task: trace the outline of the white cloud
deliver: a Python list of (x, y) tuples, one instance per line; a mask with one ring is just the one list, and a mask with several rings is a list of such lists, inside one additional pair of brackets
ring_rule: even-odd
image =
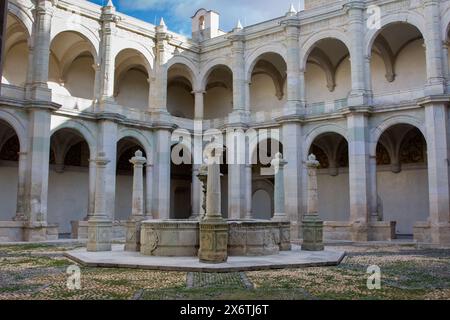
[(200, 8), (217, 11), (221, 16), (221, 28), (226, 31), (232, 30), (239, 18), (244, 26), (253, 24), (281, 16), (287, 12), (292, 2), (297, 9), (299, 5), (299, 0), (204, 0), (118, 0), (123, 9), (168, 11), (167, 15), (172, 14), (172, 20), (182, 23), (189, 22), (192, 15)]

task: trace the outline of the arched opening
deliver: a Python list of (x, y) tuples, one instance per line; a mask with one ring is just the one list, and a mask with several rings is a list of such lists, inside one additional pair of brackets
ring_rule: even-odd
[(27, 81), (28, 63), (29, 59), (28, 36), (26, 29), (20, 21), (12, 15), (8, 14), (6, 27), (4, 49), (4, 59), (2, 79), (1, 83), (24, 87)]
[(319, 162), (320, 166), (317, 173), (318, 190), (319, 206), (318, 204), (319, 215), (323, 221), (349, 221), (350, 217), (349, 175), (348, 143), (346, 139), (339, 134), (332, 132), (319, 135), (313, 142), (307, 154), (314, 154)]
[(427, 149), (426, 141), (420, 130), (413, 126), (408, 124), (398, 124), (389, 128), (381, 135), (377, 144), (376, 154), (377, 164), (377, 211), (380, 219), (387, 221), (396, 221), (396, 233), (400, 236), (412, 236), (414, 223), (418, 221), (426, 221), (429, 216)]
[[(125, 221), (131, 216), (132, 210), (133, 175), (134, 171), (133, 164), (129, 161), (135, 156), (135, 152), (139, 150), (143, 153), (143, 157), (146, 157), (146, 152), (142, 145), (134, 138), (128, 137), (124, 137), (118, 141), (117, 146), (116, 184), (115, 211), (114, 216), (114, 220), (119, 221)], [(145, 193), (145, 183), (144, 185), (144, 195)], [(145, 175), (146, 170), (144, 170)]]
[(261, 55), (255, 62), (253, 69), (251, 70), (250, 95), (250, 109), (253, 112), (268, 111), (276, 110), (282, 108), (286, 101), (286, 77), (287, 67), (283, 58), (278, 54), (269, 52)]
[(193, 81), (190, 70), (184, 64), (174, 64), (168, 69), (167, 92), (167, 111), (174, 116), (183, 118), (194, 119), (195, 113), (194, 102), (194, 97), (192, 93), (193, 89), (192, 85)]
[(48, 185), (48, 213), (47, 220), (49, 224), (54, 224), (58, 225), (58, 231), (61, 238), (65, 238), (70, 237), (71, 231), (71, 221), (78, 221), (83, 220), (88, 216), (89, 196), (89, 166), (90, 152), (88, 144), (82, 135), (76, 131), (71, 129), (63, 128), (53, 133), (50, 142), (50, 154), (49, 161), (50, 165)]
[(305, 82), (307, 106), (310, 107), (308, 111), (314, 113), (331, 112), (347, 105), (347, 98), (350, 91), (352, 83), (351, 78), (351, 65), (349, 57), (349, 51), (345, 44), (341, 41), (333, 38), (327, 38), (319, 41), (313, 46), (308, 56), (305, 71)]
[(275, 189), (274, 173), (271, 169), (271, 162), (275, 157), (278, 152), (283, 153), (283, 146), (277, 139), (268, 138), (259, 142), (252, 154), (252, 218), (268, 220), (272, 218), (274, 214), (274, 187)]
[(20, 147), (19, 139), (15, 131), (7, 122), (0, 120), (0, 221), (10, 221), (15, 216), (17, 211), (18, 171), (18, 166)]
[(93, 100), (94, 96), (95, 70), (94, 71), (95, 61), (95, 51), (92, 44), (80, 34), (72, 31), (67, 31), (59, 34), (53, 39), (50, 48), (49, 71), (49, 88), (52, 89), (52, 94), (67, 96), (71, 96), (84, 99)]
[[(408, 91), (412, 89), (422, 89), (427, 80), (426, 59), (426, 54), (424, 46), (424, 39), (420, 31), (414, 26), (410, 24), (402, 22), (386, 25), (379, 33), (375, 39), (372, 46), (371, 72), (372, 90), (376, 99), (379, 94), (394, 93), (401, 91)], [(411, 94), (409, 92), (405, 99), (410, 98)]]
[(230, 68), (224, 65), (216, 65), (209, 73), (206, 81), (204, 103), (204, 119), (213, 119), (226, 117), (233, 109), (233, 76)]
[(134, 49), (125, 49), (118, 54), (115, 60), (115, 83), (114, 96), (118, 104), (128, 107), (146, 111), (149, 107), (149, 78), (150, 66), (142, 54)]

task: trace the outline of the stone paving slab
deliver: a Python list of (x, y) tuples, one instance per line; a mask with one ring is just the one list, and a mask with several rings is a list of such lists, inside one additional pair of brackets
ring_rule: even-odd
[(124, 252), (124, 245), (113, 245), (111, 252), (87, 252), (86, 248), (82, 248), (66, 252), (65, 256), (85, 266), (96, 267), (131, 268), (140, 269), (172, 271), (193, 272), (231, 272), (250, 271), (274, 269), (314, 267), (323, 266), (334, 266), (339, 264), (345, 256), (345, 252), (326, 248), (325, 251), (313, 252), (301, 251), (299, 246), (293, 245), (291, 251), (282, 252), (278, 255), (251, 257), (229, 257), (227, 263), (213, 264), (208, 264), (200, 263), (197, 257), (162, 257), (144, 256), (139, 253), (133, 252)]

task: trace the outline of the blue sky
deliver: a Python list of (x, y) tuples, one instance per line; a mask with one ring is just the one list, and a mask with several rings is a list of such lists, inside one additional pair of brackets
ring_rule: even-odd
[[(190, 17), (200, 8), (211, 9), (220, 13), (221, 17), (220, 21), (221, 29), (225, 31), (230, 31), (235, 25), (239, 18), (244, 26), (254, 24), (266, 20), (284, 15), (288, 10), (292, 2), (297, 10), (302, 0), (196, 0), (112, 0), (118, 11), (152, 23), (159, 22), (161, 16), (163, 17), (170, 30), (179, 33), (190, 36), (191, 24)], [(107, 3), (107, 0), (88, 0), (101, 5)]]

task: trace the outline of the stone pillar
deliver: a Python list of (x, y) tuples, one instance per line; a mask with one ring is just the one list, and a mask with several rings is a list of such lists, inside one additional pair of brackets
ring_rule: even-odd
[(26, 221), (25, 210), (25, 204), (24, 202), (26, 182), (27, 159), (27, 152), (19, 152), (18, 173), (17, 199), (17, 207), (16, 214), (13, 220), (18, 221)]
[(280, 23), (285, 26), (285, 28), (287, 51), (286, 61), (287, 67), (287, 102), (285, 106), (287, 109), (287, 113), (298, 113), (301, 105), (300, 92), (301, 81), (303, 80), (300, 76), (300, 68), (299, 59), (300, 55), (299, 50), (299, 29), (300, 23), (297, 14), (294, 10), (290, 10), (286, 15), (286, 17)]
[(205, 91), (203, 90), (197, 90), (192, 92), (194, 94), (195, 104), (195, 112), (194, 119), (197, 120), (202, 120), (204, 116), (204, 97)]
[(245, 219), (252, 219), (252, 166), (251, 162), (245, 165), (245, 174), (246, 180), (245, 184), (246, 204), (246, 212)]
[(378, 204), (377, 181), (377, 162), (376, 155), (372, 156), (370, 156), (369, 164), (370, 176), (370, 180), (369, 178), (370, 184), (370, 222), (375, 222), (383, 220), (381, 219), (383, 218), (379, 215), (381, 214), (378, 210)]
[(107, 155), (103, 152), (99, 152), (96, 162), (97, 167), (96, 174), (95, 210), (94, 215), (89, 218), (88, 225), (88, 234), (87, 251), (91, 252), (106, 251), (111, 251), (112, 233), (112, 222), (106, 213), (107, 207), (107, 200), (106, 186), (107, 182), (106, 175), (106, 165), (111, 162), (105, 157)]
[(352, 89), (348, 99), (349, 106), (361, 106), (366, 104), (366, 99), (367, 93), (365, 72), (366, 74), (366, 60), (364, 56), (364, 31), (366, 28), (364, 21), (365, 4), (364, 1), (358, 0), (351, 0), (346, 3), (345, 6), (348, 12), (348, 19), (349, 23), (348, 32), (351, 42), (349, 50), (350, 51), (351, 67)]
[(447, 135), (448, 129), (448, 111), (447, 102), (442, 101), (430, 102), (423, 102), (425, 109), (425, 118), (427, 141), (428, 165), (428, 174), (430, 214), (431, 234), (432, 243), (450, 245), (450, 233), (449, 178), (448, 149), (449, 148)]
[(170, 40), (171, 36), (168, 31), (163, 19), (161, 19), (160, 25), (156, 27), (156, 39), (155, 44), (156, 46), (155, 51), (156, 53), (154, 69), (154, 76), (149, 79), (151, 80), (150, 87), (150, 93), (149, 97), (150, 107), (150, 111), (154, 113), (167, 113), (167, 70), (165, 66), (170, 57), (170, 52), (168, 42)]
[(228, 226), (222, 217), (221, 207), (220, 162), (222, 149), (219, 147), (214, 150), (214, 155), (208, 155), (207, 191), (206, 208), (206, 214), (204, 218), (200, 223), (200, 238), (199, 261), (205, 263), (219, 263), (226, 262), (228, 256), (227, 252), (228, 240)]
[(429, 95), (434, 95), (443, 94), (445, 91), (445, 81), (443, 67), (443, 45), (441, 37), (441, 19), (440, 0), (424, 0), (423, 2), (426, 27), (426, 35), (424, 35), (426, 41), (425, 45), (426, 49), (427, 77), (426, 94)]
[[(31, 75), (32, 88), (31, 98), (37, 100), (49, 100), (50, 96), (49, 91), (45, 90), (47, 88), (50, 51), (50, 44), (51, 24), (53, 13), (53, 6), (52, 1), (48, 0), (36, 0), (34, 29), (33, 36), (33, 48), (32, 65), (29, 66)], [(42, 93), (39, 88), (44, 89)]]
[(192, 169), (192, 184), (191, 195), (192, 211), (190, 219), (199, 219), (202, 214), (201, 202), (202, 198), (202, 183), (199, 178), (198, 175), (199, 175), (200, 165), (196, 164), (193, 164)]
[(146, 196), (145, 207), (146, 205), (145, 215), (147, 219), (153, 219), (153, 210), (152, 206), (153, 202), (153, 164), (151, 164), (147, 163), (146, 168), (146, 186), (145, 190), (146, 192)]
[(306, 165), (308, 173), (308, 190), (307, 211), (303, 218), (303, 237), (302, 250), (309, 251), (320, 251), (324, 250), (323, 239), (323, 221), (320, 220), (318, 216), (318, 202), (317, 179), (317, 169), (320, 164), (312, 153), (308, 158)]
[(242, 113), (245, 109), (246, 99), (245, 95), (246, 91), (246, 84), (244, 49), (245, 47), (244, 40), (244, 36), (242, 33), (242, 28), (233, 28), (233, 34), (229, 37), (232, 43), (232, 60), (233, 82), (233, 113)]
[(117, 144), (118, 126), (114, 118), (108, 118), (106, 114), (105, 117), (101, 118), (98, 123), (99, 131), (97, 149), (102, 151), (109, 161), (106, 166), (104, 175), (104, 179), (106, 180), (105, 192), (107, 200), (106, 203), (106, 213), (111, 220), (114, 220), (115, 208), (116, 175), (117, 157)]
[(116, 14), (115, 8), (112, 4), (112, 2), (108, 2), (108, 4), (102, 8), (101, 22), (102, 24), (100, 32), (101, 37), (100, 48), (100, 58), (101, 64), (94, 69), (100, 73), (97, 78), (99, 87), (98, 88), (98, 93), (96, 96), (100, 103), (101, 109), (108, 109), (103, 103), (113, 103), (115, 72), (115, 58), (112, 51), (114, 38), (116, 31), (116, 25), (120, 18)]
[(144, 194), (143, 171), (143, 167), (146, 162), (146, 158), (143, 156), (142, 151), (138, 150), (130, 161), (133, 165), (133, 179), (132, 202), (132, 214), (126, 224), (126, 238), (125, 251), (131, 251), (140, 252), (140, 239), (141, 221), (145, 219), (144, 212)]
[(369, 151), (368, 122), (367, 115), (360, 113), (354, 113), (347, 116), (348, 135), (349, 163), (350, 211), (350, 220), (352, 223), (352, 241), (368, 241), (368, 231), (369, 205), (370, 194), (369, 193)]
[(302, 186), (302, 180), (303, 170), (302, 159), (303, 141), (301, 125), (296, 122), (286, 122), (282, 124), (282, 133), (283, 151), (287, 164), (284, 169), (285, 193), (285, 211), (288, 218), (291, 223), (291, 234), (293, 239), (301, 238), (301, 212), (304, 212), (302, 197), (303, 197)]
[(270, 162), (275, 171), (275, 175), (274, 198), (274, 216), (271, 220), (278, 221), (288, 221), (287, 216), (285, 212), (285, 206), (284, 171), (284, 167), (287, 163), (282, 157), (281, 153), (277, 153), (274, 159)]
[(171, 166), (171, 134), (169, 129), (158, 129), (155, 133), (156, 142), (155, 159), (156, 159), (154, 175), (155, 175), (154, 184), (154, 197), (155, 201), (154, 218), (159, 219), (170, 219), (170, 194), (171, 176), (170, 172)]
[(94, 159), (90, 159), (89, 162), (89, 184), (88, 205), (88, 211), (87, 216), (84, 220), (89, 220), (90, 217), (94, 215), (95, 209), (95, 196), (96, 176), (96, 160)]
[(246, 181), (245, 170), (245, 135), (240, 135), (244, 132), (244, 128), (227, 128), (227, 155), (226, 159), (228, 163), (228, 219), (241, 219), (245, 217), (246, 213), (246, 196), (245, 185)]

